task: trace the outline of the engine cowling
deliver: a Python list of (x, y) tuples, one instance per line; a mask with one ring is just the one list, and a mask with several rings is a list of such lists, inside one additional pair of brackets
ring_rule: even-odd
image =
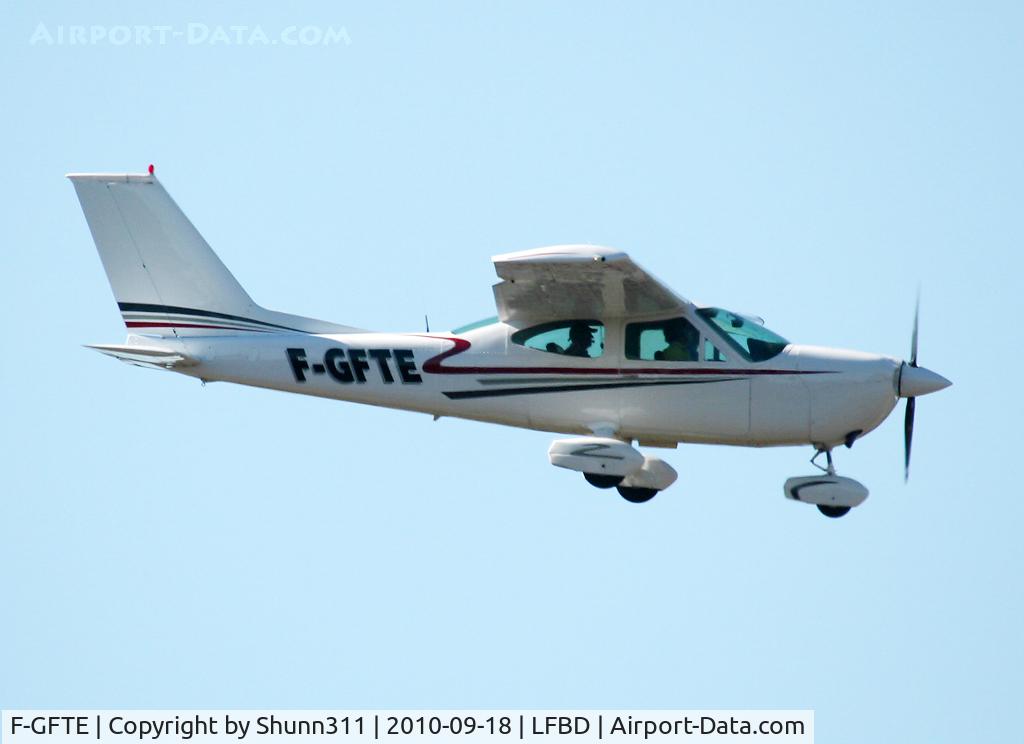
[(550, 463), (556, 466), (588, 474), (624, 477), (639, 471), (645, 464), (646, 458), (629, 444), (615, 438), (590, 436), (555, 440), (550, 446), (548, 452)]

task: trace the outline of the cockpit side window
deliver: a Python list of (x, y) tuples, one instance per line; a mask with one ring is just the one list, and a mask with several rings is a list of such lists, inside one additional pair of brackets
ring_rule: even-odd
[(757, 362), (768, 360), (782, 352), (790, 342), (749, 318), (718, 308), (702, 308), (697, 311), (699, 315), (709, 321), (710, 325), (721, 334), (725, 341), (748, 361)]
[(625, 336), (625, 355), (627, 359), (658, 361), (698, 361), (700, 358), (698, 350), (701, 336), (698, 330), (684, 317), (627, 324)]
[(568, 356), (591, 358), (601, 357), (604, 350), (605, 327), (601, 322), (590, 319), (576, 319), (545, 323), (515, 332), (510, 336), (513, 343), (540, 351)]
[(705, 337), (704, 340), (704, 361), (709, 362), (723, 362), (728, 361), (726, 357), (719, 349), (709, 338)]

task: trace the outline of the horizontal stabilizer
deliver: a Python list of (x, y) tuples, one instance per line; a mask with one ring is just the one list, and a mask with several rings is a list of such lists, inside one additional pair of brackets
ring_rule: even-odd
[(196, 359), (177, 351), (165, 348), (136, 345), (105, 345), (86, 345), (86, 347), (115, 358), (127, 363), (139, 366), (166, 369), (177, 369), (195, 366), (199, 363)]

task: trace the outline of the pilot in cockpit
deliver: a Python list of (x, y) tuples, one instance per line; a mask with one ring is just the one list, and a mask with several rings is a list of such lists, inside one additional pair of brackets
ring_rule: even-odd
[(590, 357), (589, 350), (594, 341), (595, 329), (583, 322), (575, 322), (570, 326), (569, 333), (569, 337), (570, 343), (563, 353), (567, 355), (582, 357)]

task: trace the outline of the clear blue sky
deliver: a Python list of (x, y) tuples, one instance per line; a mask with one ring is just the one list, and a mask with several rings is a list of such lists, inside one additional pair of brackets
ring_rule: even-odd
[[(0, 707), (629, 707), (814, 708), (820, 742), (1005, 740), (1016, 731), (1024, 673), (1020, 453), (1021, 288), (1024, 13), (1017, 3), (446, 3), (291, 4), (286, 11), (250, 4), (179, 3), (175, 9), (113, 3), (6, 6), (2, 35), (5, 238), (0, 267), (2, 426), (0, 430)], [(589, 241), (621, 247), (685, 296), (759, 314), (790, 339), (899, 355), (908, 353), (915, 287), (922, 284), (921, 362), (955, 381), (951, 389), (919, 401), (912, 480), (902, 484), (902, 405), (880, 429), (838, 457), (839, 469), (872, 489), (866, 506), (836, 522), (781, 496), (785, 477), (809, 473), (810, 449), (754, 450), (684, 446), (666, 456), (682, 475), (674, 488), (639, 509), (546, 463), (549, 435), (195, 381), (118, 364), (79, 345), (120, 341), (125, 334), (66, 171), (141, 171), (148, 163), (256, 300), (274, 308), (388, 331), (451, 327), (493, 314), (491, 254), (561, 242)], [(274, 37), (288, 24), (344, 26), (351, 43), (325, 47), (29, 44), (38, 24), (251, 25)]]

